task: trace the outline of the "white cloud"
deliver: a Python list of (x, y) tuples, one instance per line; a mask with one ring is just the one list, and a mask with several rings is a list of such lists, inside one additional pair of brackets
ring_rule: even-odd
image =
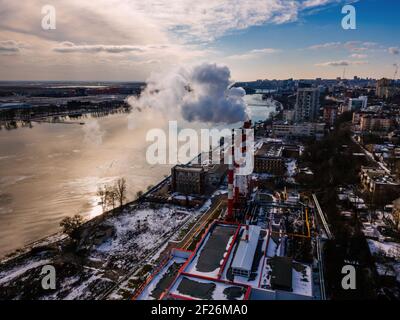
[(189, 1), (185, 0), (99, 0), (95, 1), (85, 0), (59, 0), (55, 5), (57, 17), (57, 32), (45, 32), (40, 25), (41, 18), (40, 11), (43, 1), (39, 0), (31, 0), (28, 4), (21, 1), (14, 1), (0, 0), (1, 11), (0, 16), (1, 26), (6, 29), (35, 34), (41, 37), (56, 40), (57, 37), (64, 36), (60, 41), (68, 41), (79, 42), (91, 40), (102, 43), (101, 39), (112, 39), (117, 43), (130, 38), (145, 41), (146, 36), (156, 36), (163, 40), (167, 40), (168, 36), (178, 36), (188, 41), (210, 41), (233, 31), (267, 23), (280, 24), (297, 20), (300, 13), (309, 8), (320, 7), (339, 0), (309, 0), (305, 1), (289, 0), (218, 0)]
[(307, 48), (313, 50), (328, 49), (344, 49), (353, 52), (359, 52), (371, 50), (378, 45), (377, 43), (373, 42), (351, 41), (347, 41), (349, 42), (330, 42), (319, 44), (317, 44), (309, 47)]
[[(7, 44), (0, 48), (2, 52), (15, 55), (19, 53), (19, 59), (12, 60), (3, 53), (0, 69), (2, 78), (29, 77), (34, 78), (42, 74), (53, 79), (76, 75), (69, 66), (73, 65), (80, 70), (79, 77), (95, 79), (97, 74), (107, 77), (111, 69), (116, 78), (121, 73), (124, 78), (148, 76), (153, 65), (166, 68), (184, 62), (192, 62), (217, 56), (210, 48), (213, 41), (220, 37), (255, 26), (270, 24), (279, 24), (297, 21), (303, 12), (311, 12), (310, 9), (321, 8), (338, 1), (274, 0), (204, 0), (200, 1), (178, 0), (58, 0), (54, 3), (57, 18), (56, 30), (42, 30), (41, 25), (41, 6), (47, 2), (43, 0), (17, 1), (0, 0), (0, 40), (14, 39), (15, 43), (31, 43), (29, 54), (21, 55), (25, 51), (20, 47)], [(273, 53), (272, 49), (267, 48), (253, 50), (237, 55), (237, 59), (262, 56)], [(47, 70), (46, 75), (37, 70)]]
[(364, 59), (368, 57), (368, 55), (364, 54), (359, 54), (355, 53), (353, 54), (349, 57), (356, 59)]
[(80, 52), (92, 53), (101, 52), (113, 53), (130, 52), (143, 52), (143, 49), (137, 46), (125, 45), (101, 45), (103, 44), (95, 45), (76, 45), (71, 42), (64, 42), (57, 46), (53, 50), (57, 52), (63, 53)]
[(27, 47), (27, 45), (23, 43), (12, 40), (2, 40), (4, 41), (0, 41), (0, 54), (16, 54), (20, 52), (21, 50), (22, 49)]
[[(319, 6), (329, 4), (327, 3), (335, 2), (331, 0), (308, 0), (303, 3), (303, 7), (307, 8), (311, 8)], [(338, 2), (337, 0), (336, 2)]]
[(329, 61), (315, 64), (317, 65), (315, 66), (324, 67), (330, 66), (337, 67), (341, 67), (353, 65), (363, 65), (368, 64), (368, 61), (355, 61), (343, 60), (339, 60), (337, 61)]
[(281, 50), (273, 48), (264, 48), (260, 49), (257, 49), (251, 50), (247, 52), (240, 54), (233, 55), (226, 57), (229, 59), (237, 59), (241, 60), (250, 59), (254, 59), (262, 57), (262, 56), (277, 53), (281, 51)]
[(326, 49), (337, 48), (341, 47), (342, 43), (340, 42), (328, 42), (330, 43), (326, 43), (314, 45), (309, 47), (309, 49), (313, 50)]

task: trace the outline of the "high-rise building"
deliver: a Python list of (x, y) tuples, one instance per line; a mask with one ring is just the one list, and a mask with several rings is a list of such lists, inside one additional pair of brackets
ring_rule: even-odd
[(296, 122), (311, 122), (316, 120), (318, 115), (319, 107), (319, 89), (315, 88), (298, 88), (295, 109), (295, 118)]
[(376, 86), (376, 95), (380, 98), (387, 98), (391, 96), (392, 81), (391, 80), (386, 78), (381, 78), (383, 79), (378, 80)]

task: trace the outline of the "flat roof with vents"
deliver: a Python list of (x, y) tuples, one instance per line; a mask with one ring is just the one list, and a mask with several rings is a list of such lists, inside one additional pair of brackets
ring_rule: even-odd
[(261, 228), (259, 226), (251, 225), (250, 224), (248, 233), (249, 233), (247, 242), (244, 238), (246, 231), (245, 227), (243, 227), (243, 233), (234, 258), (232, 264), (232, 269), (239, 269), (248, 271), (250, 274), (252, 266), (260, 235)]

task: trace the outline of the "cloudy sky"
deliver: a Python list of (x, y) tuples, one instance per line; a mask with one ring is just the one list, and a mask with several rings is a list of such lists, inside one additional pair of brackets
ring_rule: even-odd
[[(145, 80), (151, 73), (184, 64), (193, 64), (205, 61), (223, 64), (229, 67), (235, 80), (331, 77), (342, 76), (344, 69), (348, 78), (356, 75), (366, 77), (393, 77), (396, 62), (400, 65), (400, 18), (400, 0), (361, 0), (357, 1), (329, 0), (148, 0), (30, 0), (22, 1), (0, 0), (0, 80), (105, 80), (122, 81)], [(357, 11), (357, 30), (345, 30), (341, 28), (342, 8), (345, 3), (353, 3)], [(56, 10), (56, 30), (42, 30), (43, 5), (53, 5)]]

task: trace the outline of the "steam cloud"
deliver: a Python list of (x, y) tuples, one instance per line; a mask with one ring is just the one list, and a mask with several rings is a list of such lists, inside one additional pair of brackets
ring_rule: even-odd
[(139, 98), (132, 97), (127, 100), (134, 108), (140, 111), (144, 111), (149, 108), (160, 111), (161, 113), (176, 117), (179, 115), (185, 120), (191, 122), (222, 123), (233, 123), (246, 120), (248, 118), (247, 111), (247, 106), (244, 100), (245, 90), (242, 88), (231, 87), (230, 72), (229, 68), (225, 66), (221, 66), (214, 64), (205, 63), (189, 68), (182, 67), (176, 71), (161, 75), (153, 75), (147, 82), (147, 86)]
[(99, 124), (97, 120), (93, 120), (88, 122), (82, 127), (85, 134), (84, 138), (84, 142), (91, 145), (99, 146), (101, 145), (103, 141), (103, 137), (104, 133), (101, 129)]

